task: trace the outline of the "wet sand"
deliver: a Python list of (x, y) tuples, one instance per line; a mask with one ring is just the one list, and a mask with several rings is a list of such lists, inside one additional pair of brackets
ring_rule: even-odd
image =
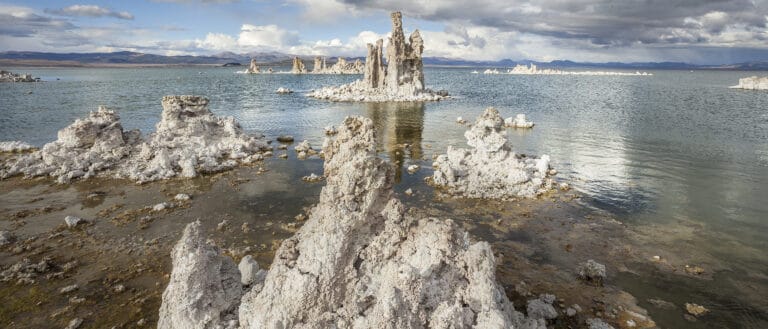
[[(11, 328), (63, 327), (74, 318), (85, 319), (81, 328), (155, 327), (161, 298), (170, 272), (170, 251), (186, 224), (200, 218), (209, 237), (237, 261), (249, 253), (263, 266), (268, 267), (280, 242), (302, 226), (301, 216), (316, 202), (323, 183), (302, 183), (300, 176), (322, 172), (322, 159), (297, 160), (293, 151), (287, 160), (272, 158), (252, 166), (187, 180), (170, 180), (137, 185), (129, 181), (94, 179), (59, 186), (48, 178), (27, 180), (17, 177), (0, 181), (0, 230), (10, 230), (18, 240), (0, 249), (0, 266), (5, 270), (26, 258), (34, 265), (48, 259), (49, 268), (29, 276), (35, 283), (20, 282), (17, 274), (2, 273), (9, 281), (0, 282), (0, 297), (9, 302), (0, 307), (0, 326)], [(649, 232), (629, 228), (606, 213), (589, 207), (577, 191), (555, 191), (536, 200), (489, 201), (485, 200), (456, 200), (443, 197), (422, 181), (432, 172), (428, 167), (412, 174), (404, 170), (406, 158), (426, 158), (421, 148), (412, 150), (399, 143), (383, 147), (398, 165), (396, 194), (413, 213), (459, 221), (475, 239), (490, 241), (497, 257), (497, 276), (518, 310), (525, 311), (525, 301), (546, 292), (557, 295), (556, 308), (561, 315), (550, 324), (557, 328), (580, 328), (591, 317), (601, 317), (618, 328), (643, 327), (718, 327), (745, 320), (731, 315), (728, 306), (759, 326), (765, 319), (761, 310), (745, 308), (739, 300), (699, 319), (685, 315), (684, 302), (708, 303), (707, 294), (682, 300), (680, 291), (673, 295), (664, 291), (663, 284), (671, 288), (683, 280), (690, 290), (717, 279), (717, 264), (702, 264), (704, 272), (699, 274), (687, 260), (698, 258), (696, 250), (668, 250), (686, 243), (649, 240)], [(578, 280), (576, 266), (590, 258), (608, 266), (608, 277), (603, 287)], [(90, 220), (88, 224), (70, 229), (63, 222), (68, 214)], [(173, 208), (155, 212), (150, 207), (162, 202), (175, 203)], [(565, 316), (566, 309), (577, 303), (582, 310), (575, 317)], [(759, 305), (759, 295), (745, 287), (745, 295)], [(173, 199), (177, 193), (188, 193), (193, 199), (179, 202)], [(648, 280), (660, 280), (661, 288), (648, 291)], [(61, 288), (77, 283), (78, 289), (68, 293), (60, 293)], [(675, 237), (694, 234), (695, 227), (686, 232), (668, 232)], [(626, 291), (642, 292), (639, 299)], [(409, 196), (403, 192), (409, 188), (415, 193)], [(652, 257), (660, 253), (665, 256), (657, 260)]]

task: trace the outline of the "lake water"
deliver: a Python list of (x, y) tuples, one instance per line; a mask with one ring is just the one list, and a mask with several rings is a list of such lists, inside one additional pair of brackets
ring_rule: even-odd
[[(363, 115), (373, 119), (378, 129), (382, 155), (404, 163), (418, 163), (428, 168), (433, 154), (442, 153), (448, 145), (464, 146), (463, 127), (454, 122), (459, 115), (471, 121), (488, 106), (495, 106), (506, 118), (522, 112), (537, 124), (533, 130), (510, 130), (509, 139), (518, 152), (550, 155), (560, 178), (585, 195), (582, 206), (604, 210), (660, 247), (660, 254), (686, 249), (696, 250), (697, 259), (690, 259), (714, 274), (713, 279), (697, 285), (649, 270), (640, 278), (621, 274), (615, 279), (640, 300), (674, 287), (680, 287), (667, 298), (685, 300), (696, 293), (733, 314), (713, 327), (728, 323), (757, 328), (768, 324), (768, 92), (727, 89), (742, 77), (754, 75), (768, 76), (766, 72), (653, 71), (653, 76), (520, 76), (470, 74), (471, 69), (426, 68), (427, 86), (449, 91), (455, 98), (441, 102), (421, 104), (385, 104), (333, 103), (307, 98), (302, 94), (314, 88), (353, 81), (359, 76), (273, 74), (269, 75), (234, 74), (234, 68), (139, 68), (131, 69), (71, 68), (9, 68), (14, 72), (38, 75), (48, 82), (29, 84), (0, 84), (0, 140), (23, 140), (39, 146), (55, 139), (57, 131), (103, 104), (118, 110), (125, 128), (151, 132), (160, 117), (162, 95), (193, 94), (208, 96), (214, 114), (234, 116), (246, 130), (268, 135), (291, 134), (298, 140), (307, 139), (317, 148), (323, 143), (323, 126), (338, 124), (347, 115)], [(392, 151), (391, 145), (406, 143), (414, 145), (408, 154)], [(297, 92), (283, 96), (273, 92), (279, 87), (287, 87)], [(418, 180), (403, 180), (400, 184), (424, 184)]]

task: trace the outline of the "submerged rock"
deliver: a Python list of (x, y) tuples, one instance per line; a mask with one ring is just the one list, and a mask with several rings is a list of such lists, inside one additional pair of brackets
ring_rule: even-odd
[(606, 323), (601, 319), (597, 318), (591, 318), (586, 321), (586, 325), (587, 324), (589, 329), (615, 329), (614, 327)]
[(250, 255), (244, 256), (238, 266), (241, 276), (241, 281), (242, 285), (247, 286), (262, 283), (266, 275), (266, 271), (260, 269), (258, 262)]
[(527, 303), (527, 317), (534, 319), (539, 319), (550, 320), (559, 317), (557, 312), (552, 304), (556, 299), (554, 295), (548, 294), (542, 294), (539, 298), (530, 300)]
[(307, 96), (334, 101), (356, 101), (375, 102), (398, 101), (437, 101), (446, 97), (448, 93), (437, 93), (425, 88), (422, 56), (423, 50), (423, 41), (418, 30), (414, 31), (406, 42), (402, 26), (402, 16), (400, 12), (391, 13), (392, 31), (389, 41), (386, 56), (386, 66), (383, 57), (383, 39), (378, 39), (375, 45), (369, 43), (364, 70), (364, 78), (348, 84), (335, 87), (326, 87), (312, 91)]
[(34, 149), (35, 147), (27, 143), (19, 141), (2, 141), (0, 144), (0, 153), (5, 152), (5, 153), (12, 152), (21, 152), (30, 151)]
[(549, 172), (549, 156), (544, 155), (540, 158), (527, 157), (513, 152), (507, 141), (506, 132), (503, 128), (504, 121), (496, 109), (488, 107), (482, 115), (478, 117), (475, 123), (464, 135), (471, 150), (449, 146), (446, 154), (439, 155), (433, 165), (435, 170), (431, 180), (434, 185), (442, 188), (451, 195), (474, 198), (534, 197), (552, 188), (552, 180), (548, 178)]
[(709, 310), (703, 306), (693, 303), (685, 303), (685, 307), (687, 312), (690, 314), (698, 317), (703, 315), (709, 312)]
[[(257, 284), (244, 295), (239, 306), (239, 321), (242, 328), (513, 328), (544, 328), (539, 321), (526, 318), (515, 309), (496, 280), (494, 256), (488, 242), (471, 242), (468, 235), (451, 221), (432, 218), (419, 219), (406, 214), (404, 206), (393, 195), (394, 170), (390, 164), (376, 156), (373, 122), (368, 118), (352, 117), (345, 119), (335, 140), (327, 140), (323, 148), (325, 155), (324, 174), (328, 183), (322, 189), (319, 202), (309, 213), (309, 218), (294, 236), (283, 241), (262, 284)], [(183, 247), (203, 237), (190, 240), (189, 227), (174, 251), (174, 274), (163, 298), (160, 323), (193, 324), (185, 314), (198, 311), (201, 303), (191, 305), (190, 300), (209, 295), (194, 287), (218, 287), (220, 279), (231, 275), (216, 276), (210, 269), (217, 266), (189, 266), (179, 259), (220, 259), (218, 252)], [(193, 279), (193, 269), (200, 272), (194, 279), (197, 285), (179, 285), (177, 277)], [(219, 303), (207, 308), (210, 313), (219, 314), (231, 304)], [(175, 291), (177, 298), (167, 298), (168, 291)]]
[(181, 238), (175, 246), (171, 254), (172, 258), (173, 268), (168, 285), (163, 293), (157, 328), (206, 328), (227, 327), (230, 320), (236, 319), (235, 312), (242, 294), (241, 275), (232, 259), (222, 255), (219, 248), (205, 241), (200, 222), (197, 221), (187, 225)]
[(763, 77), (754, 76), (750, 77), (744, 78), (739, 79), (738, 85), (730, 87), (731, 88), (753, 90), (768, 90), (768, 77)]
[(246, 135), (232, 117), (217, 117), (207, 109), (208, 99), (200, 96), (165, 96), (162, 101), (163, 111), (155, 132), (145, 141), (138, 130), (124, 132), (117, 113), (102, 106), (85, 119), (79, 119), (69, 126), (59, 131), (57, 140), (47, 144), (39, 151), (21, 155), (0, 167), (0, 178), (21, 174), (30, 177), (49, 175), (56, 178), (59, 183), (67, 183), (76, 178), (88, 178), (97, 175), (118, 178), (127, 178), (140, 183), (175, 177), (194, 177), (200, 173), (222, 171), (236, 166), (240, 160), (244, 161), (269, 146), (264, 139)]

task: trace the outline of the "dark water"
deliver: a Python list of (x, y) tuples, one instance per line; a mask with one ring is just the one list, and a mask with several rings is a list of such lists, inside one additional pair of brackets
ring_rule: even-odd
[[(447, 89), (455, 98), (447, 101), (423, 104), (381, 104), (331, 103), (307, 98), (302, 94), (315, 87), (350, 82), (359, 76), (305, 75), (236, 75), (233, 68), (41, 69), (10, 69), (16, 72), (29, 72), (49, 82), (32, 84), (0, 84), (0, 140), (21, 140), (40, 145), (56, 139), (56, 131), (102, 104), (118, 109), (125, 128), (152, 131), (161, 114), (160, 99), (168, 94), (195, 94), (209, 96), (213, 113), (233, 116), (248, 130), (272, 136), (292, 133), (298, 140), (307, 139), (317, 148), (323, 143), (323, 126), (337, 124), (347, 115), (363, 115), (373, 119), (378, 129), (379, 147), (383, 155), (404, 165), (418, 163), (429, 168), (433, 154), (442, 153), (449, 144), (462, 146), (464, 128), (454, 122), (458, 115), (470, 121), (490, 105), (499, 109), (505, 117), (524, 112), (537, 126), (532, 130), (510, 130), (509, 138), (518, 152), (550, 155), (561, 177), (587, 196), (584, 206), (604, 209), (657, 244), (663, 257), (682, 249), (693, 250), (691, 261), (717, 273), (703, 284), (683, 284), (679, 279), (647, 270), (642, 277), (620, 276), (621, 285), (642, 300), (653, 296), (650, 291), (672, 291), (669, 300), (687, 301), (694, 291), (712, 301), (712, 306), (722, 305), (732, 317), (710, 325), (715, 328), (729, 322), (755, 328), (768, 322), (768, 101), (768, 92), (727, 89), (743, 77), (767, 72), (715, 72), (655, 71), (653, 76), (519, 76), (470, 74), (471, 69), (426, 69), (427, 85), (434, 89)], [(420, 180), (407, 177), (401, 170), (397, 177), (403, 179), (400, 187), (422, 184)], [(298, 92), (287, 96), (273, 93), (279, 87), (287, 87)], [(405, 143), (413, 145), (408, 152), (394, 146)], [(675, 327), (689, 325), (670, 320)], [(320, 172), (316, 163), (311, 170)]]

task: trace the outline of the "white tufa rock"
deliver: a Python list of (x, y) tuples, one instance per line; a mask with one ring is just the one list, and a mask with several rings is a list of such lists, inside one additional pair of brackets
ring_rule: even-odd
[(239, 262), (238, 268), (241, 274), (241, 281), (242, 285), (247, 286), (258, 284), (262, 283), (266, 275), (266, 271), (260, 269), (257, 261), (253, 259), (252, 255), (247, 255), (242, 258), (240, 264)]
[(250, 62), (249, 67), (246, 72), (246, 73), (253, 74), (259, 73), (261, 72), (256, 60), (257, 59), (251, 59)]
[(281, 87), (276, 90), (277, 95), (278, 94), (288, 94), (293, 93), (293, 91), (287, 88)]
[(315, 173), (311, 173), (310, 175), (301, 177), (302, 181), (313, 183), (314, 182), (318, 182), (322, 180), (323, 178), (323, 176), (317, 175)]
[(589, 329), (615, 329), (614, 327), (606, 323), (601, 319), (597, 318), (589, 318), (591, 319), (587, 319), (586, 324), (587, 324)]
[(227, 327), (231, 320), (236, 319), (235, 312), (242, 294), (241, 275), (231, 258), (221, 255), (221, 251), (215, 246), (206, 242), (203, 235), (200, 220), (187, 225), (181, 238), (175, 246), (171, 254), (172, 258), (173, 268), (168, 285), (163, 293), (157, 328), (206, 328)]
[(524, 114), (518, 114), (513, 118), (508, 118), (504, 120), (505, 125), (506, 127), (521, 128), (532, 128), (534, 125), (534, 123), (526, 120), (526, 115)]
[(84, 219), (74, 216), (66, 216), (64, 220), (67, 226), (67, 227), (72, 228), (82, 224), (86, 224), (88, 221)]
[(464, 135), (471, 150), (449, 146), (446, 154), (439, 155), (433, 165), (435, 169), (432, 179), (433, 184), (442, 188), (451, 195), (475, 198), (534, 197), (552, 188), (552, 181), (548, 176), (550, 158), (546, 155), (536, 158), (516, 154), (507, 143), (507, 132), (503, 129), (504, 121), (495, 108), (488, 108)]
[(754, 76), (750, 77), (744, 78), (739, 79), (738, 85), (730, 87), (731, 88), (751, 90), (768, 90), (768, 77), (763, 77)]
[(407, 171), (412, 174), (418, 171), (421, 167), (419, 165), (415, 165), (415, 164), (407, 167)]
[(82, 324), (84, 320), (80, 318), (74, 318), (76, 319), (72, 319), (65, 328), (66, 329), (75, 329), (79, 328)]
[(230, 169), (240, 161), (269, 147), (263, 137), (259, 138), (246, 135), (232, 117), (217, 117), (207, 109), (207, 98), (196, 96), (165, 96), (162, 101), (163, 110), (161, 120), (156, 127), (156, 131), (144, 142), (138, 130), (124, 132), (117, 113), (102, 106), (85, 119), (78, 119), (71, 125), (59, 131), (57, 140), (45, 145), (41, 150), (20, 156), (0, 166), (0, 178), (21, 174), (30, 177), (49, 175), (56, 178), (59, 183), (66, 183), (76, 178), (89, 178), (99, 173), (103, 176), (131, 179), (140, 183), (175, 177), (194, 177), (203, 172), (214, 172)]
[(461, 124), (466, 124), (467, 121), (464, 118), (460, 116), (458, 118), (457, 116), (456, 123)]
[(359, 59), (352, 63), (347, 62), (346, 58), (342, 57), (338, 57), (336, 63), (330, 66), (327, 65), (325, 57), (315, 57), (313, 70), (309, 73), (316, 74), (363, 74), (365, 66)]
[(590, 259), (584, 263), (580, 264), (578, 268), (578, 274), (581, 279), (598, 285), (602, 285), (606, 277), (606, 269), (605, 265), (599, 263), (591, 259)]
[(528, 318), (550, 320), (559, 317), (557, 312), (552, 304), (556, 299), (554, 295), (548, 294), (542, 294), (539, 298), (530, 300), (528, 300), (527, 305), (527, 314)]
[(19, 141), (2, 141), (0, 144), (0, 153), (21, 152), (32, 151), (35, 147), (29, 144)]
[(166, 202), (162, 202), (153, 206), (152, 209), (153, 211), (158, 212), (168, 209), (173, 208), (174, 205), (171, 203)]
[[(531, 63), (530, 66), (519, 64), (512, 69), (507, 71), (507, 74), (518, 75), (574, 75), (597, 76), (652, 76), (652, 73), (635, 71), (637, 72), (627, 72), (605, 71), (569, 71), (545, 68), (540, 70), (535, 64)], [(499, 70), (494, 70), (494, 74), (499, 74)]]
[(446, 92), (434, 92), (425, 88), (422, 61), (423, 41), (418, 30), (415, 30), (407, 41), (403, 32), (402, 23), (402, 16), (400, 12), (395, 12), (391, 14), (392, 26), (392, 33), (389, 39), (386, 57), (386, 66), (383, 57), (383, 39), (378, 39), (375, 45), (369, 43), (364, 70), (364, 78), (348, 84), (335, 87), (326, 87), (314, 90), (307, 96), (334, 101), (352, 101), (375, 102), (400, 101), (438, 101), (448, 96)]
[(240, 308), (240, 323), (243, 328), (269, 328), (280, 327), (303, 328), (353, 327), (366, 328), (422, 328), (428, 325), (437, 328), (456, 327), (506, 328), (521, 325), (523, 316), (516, 312), (495, 280), (493, 255), (487, 242), (470, 243), (468, 236), (449, 220), (417, 219), (405, 216), (404, 205), (392, 197), (393, 171), (389, 164), (375, 156), (374, 128), (371, 119), (346, 118), (334, 141), (328, 140), (324, 146), (326, 186), (322, 190), (319, 203), (314, 207), (306, 224), (292, 237), (284, 241), (277, 253), (262, 288), (250, 290), (243, 298)]
[(293, 60), (291, 73), (297, 74), (306, 73), (307, 73), (307, 71), (303, 62), (299, 57), (294, 57)]
[(188, 194), (180, 193), (174, 196), (174, 200), (179, 201), (189, 201), (191, 198)]

